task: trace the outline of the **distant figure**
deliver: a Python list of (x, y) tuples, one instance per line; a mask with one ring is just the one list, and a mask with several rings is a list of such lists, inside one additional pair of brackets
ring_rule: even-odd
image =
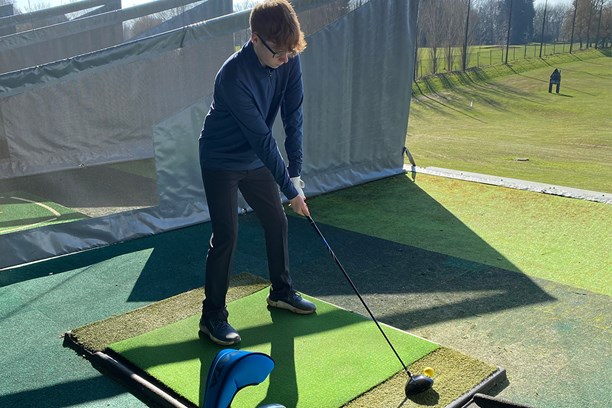
[(561, 78), (561, 74), (559, 70), (555, 69), (551, 75), (550, 77), (549, 88), (548, 92), (551, 93), (552, 91), (553, 84), (556, 84), (556, 93), (559, 93), (560, 87)]

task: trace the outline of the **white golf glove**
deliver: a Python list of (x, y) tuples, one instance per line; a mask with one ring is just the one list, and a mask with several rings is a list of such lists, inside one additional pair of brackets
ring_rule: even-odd
[(302, 198), (306, 198), (305, 193), (304, 195), (303, 188), (305, 187), (305, 183), (302, 181), (300, 176), (296, 176), (298, 177), (294, 177), (290, 178), (291, 181), (298, 192), (298, 193)]

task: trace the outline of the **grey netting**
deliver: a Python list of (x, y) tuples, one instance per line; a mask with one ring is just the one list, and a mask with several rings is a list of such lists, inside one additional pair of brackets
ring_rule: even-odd
[[(245, 41), (249, 14), (247, 10), (66, 60), (0, 75), (0, 192), (22, 192), (72, 208), (92, 218), (0, 235), (0, 267), (8, 266), (130, 239), (209, 220), (199, 169), (197, 141), (211, 98), (215, 73), (226, 58)], [(293, 3), (303, 23), (309, 45), (302, 57), (305, 90), (304, 163), (302, 176), (310, 196), (403, 172), (402, 152), (408, 121), (416, 23), (416, 2), (389, 0), (297, 0)], [(283, 132), (278, 119), (274, 134), (282, 147)]]
[[(154, 16), (156, 21), (164, 18), (158, 13), (178, 8), (181, 13), (175, 18), (171, 18), (167, 21), (142, 33), (139, 37), (155, 34), (199, 21), (231, 13), (232, 7), (232, 0), (159, 0), (121, 10), (121, 0), (88, 0), (32, 13), (35, 19), (31, 20), (25, 15), (17, 15), (0, 19), (0, 27), (19, 27), (19, 23), (29, 23), (21, 25), (33, 27), (0, 37), (0, 74), (62, 59), (116, 45), (133, 38), (126, 24), (138, 18)], [(90, 7), (101, 4), (105, 5), (70, 20), (61, 13)], [(189, 9), (186, 6), (196, 6)]]

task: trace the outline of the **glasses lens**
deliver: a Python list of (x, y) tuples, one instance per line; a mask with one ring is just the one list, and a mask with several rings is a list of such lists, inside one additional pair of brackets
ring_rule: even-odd
[(261, 35), (257, 34), (261, 40), (264, 46), (272, 53), (274, 58), (279, 58), (281, 59), (286, 57), (291, 58), (295, 57), (298, 54), (294, 51), (278, 51), (280, 52), (275, 51), (270, 47), (266, 41)]
[(281, 58), (286, 58), (284, 57), (293, 58), (298, 54), (294, 51), (283, 51), (276, 53), (276, 57)]

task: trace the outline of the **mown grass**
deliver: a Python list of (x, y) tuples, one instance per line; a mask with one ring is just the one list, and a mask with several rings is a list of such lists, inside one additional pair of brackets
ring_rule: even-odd
[[(566, 54), (544, 59), (521, 60), (516, 64), (498, 66), (427, 78), (414, 84), (406, 144), (419, 167), (440, 167), (611, 193), (612, 190), (612, 59), (601, 52), (593, 50), (570, 55)], [(559, 68), (562, 73), (561, 93), (548, 93), (548, 80), (553, 68)]]

